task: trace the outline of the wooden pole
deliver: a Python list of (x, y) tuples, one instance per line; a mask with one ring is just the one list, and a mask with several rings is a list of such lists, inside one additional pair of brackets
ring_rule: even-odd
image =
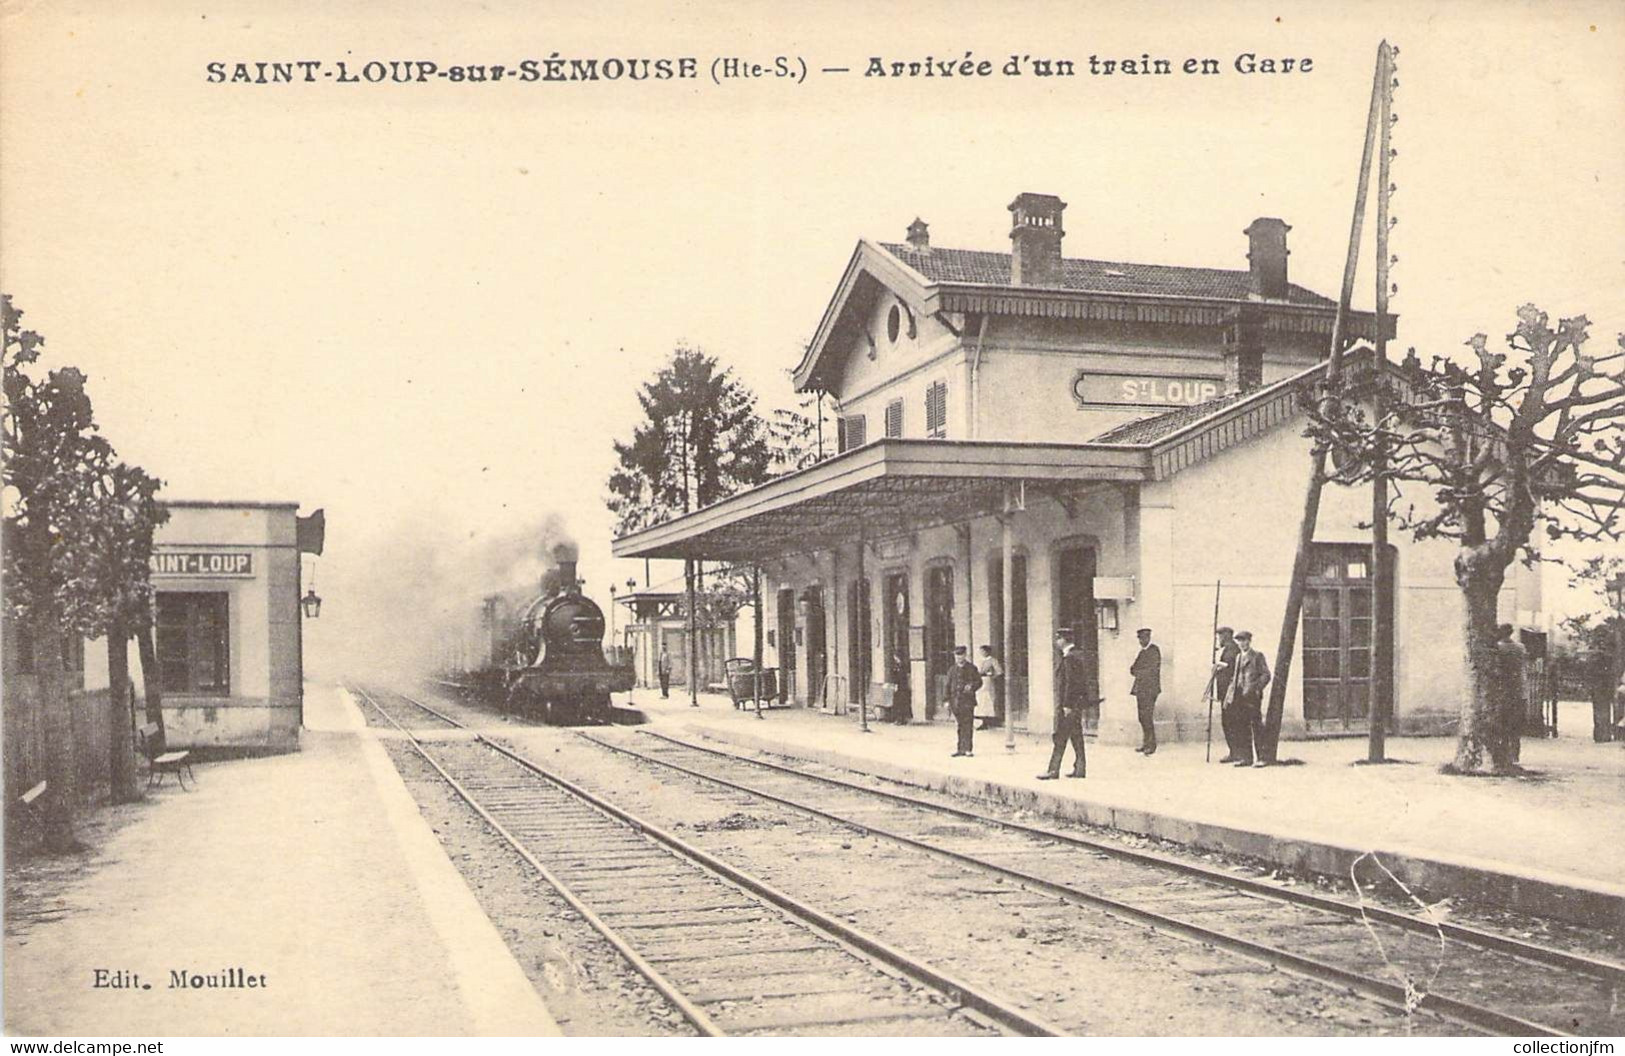
[[(860, 643), (869, 636), (868, 631), (870, 615), (869, 608), (869, 592), (865, 579), (864, 540), (861, 530), (858, 536), (856, 570), (859, 592), (862, 596), (859, 606), (859, 616), (863, 623), (864, 629), (860, 639)], [(867, 709), (870, 680), (868, 676), (871, 659), (867, 655), (860, 669), (853, 676), (859, 678), (860, 732), (870, 732)], [(872, 641), (869, 653), (872, 654)]]
[[(1325, 472), (1326, 449), (1316, 444), (1312, 457), (1296, 554), (1278, 643), (1267, 711), (1257, 758), (1266, 763), (1276, 763), (1286, 692), (1296, 641)], [(1341, 361), (1358, 261), (1384, 79), (1380, 56), (1374, 73), (1372, 94), (1355, 198), (1340, 298), (1336, 311), (1325, 381), (1326, 392), (1333, 392), (1341, 376)], [(1329, 396), (1322, 400), (1322, 410), (1329, 412), (1335, 401)], [(1378, 56), (1388, 47), (1384, 41)]]
[(752, 601), (754, 617), (753, 624), (753, 695), (755, 710), (758, 719), (762, 719), (761, 694), (764, 642), (760, 565), (752, 565)]
[(1011, 505), (1007, 488), (1004, 514), (1000, 519), (1003, 591), (1002, 596), (1003, 633), (1001, 665), (1004, 670), (1004, 708), (1003, 721), (1005, 728), (1004, 744), (1008, 752), (1013, 752), (1016, 748), (1012, 706), (1010, 669), (1015, 643), (1013, 624), (1013, 591), (1014, 583), (1013, 560), (1013, 537)]
[[(1372, 487), (1372, 557), (1370, 565), (1373, 582), (1372, 644), (1370, 690), (1368, 762), (1385, 762), (1386, 727), (1393, 712), (1393, 580), (1388, 551), (1388, 494), (1386, 445), (1379, 432), (1375, 448)], [(1386, 368), (1390, 282), (1388, 236), (1391, 224), (1389, 214), (1391, 191), (1390, 179), (1393, 70), (1392, 51), (1385, 41), (1379, 51), (1379, 78), (1381, 82), (1376, 219), (1376, 317), (1374, 419), (1380, 431), (1388, 411)]]
[[(1204, 695), (1207, 699), (1208, 706), (1205, 762), (1211, 762), (1213, 715), (1217, 671), (1210, 662), (1210, 673)], [(1216, 643), (1220, 612), (1220, 601), (1222, 589), (1222, 580), (1216, 582), (1212, 629), (1210, 640), (1210, 656), (1216, 657)]]
[(691, 707), (698, 707), (698, 663), (695, 564), (692, 559), (685, 559), (686, 613), (686, 625), (688, 644), (688, 676), (691, 703)]

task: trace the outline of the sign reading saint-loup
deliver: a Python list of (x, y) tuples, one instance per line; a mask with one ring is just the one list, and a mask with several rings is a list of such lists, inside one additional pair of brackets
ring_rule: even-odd
[(1218, 397), (1222, 390), (1222, 378), (1210, 376), (1175, 376), (1141, 375), (1079, 371), (1072, 381), (1072, 395), (1079, 404), (1105, 404), (1171, 406), (1185, 406), (1199, 404)]
[(253, 573), (253, 561), (251, 552), (227, 551), (166, 551), (149, 555), (149, 567), (152, 575), (203, 577), (251, 577)]

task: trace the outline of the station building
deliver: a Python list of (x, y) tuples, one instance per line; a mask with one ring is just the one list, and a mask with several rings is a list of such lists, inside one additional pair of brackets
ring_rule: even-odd
[[(1326, 367), (1336, 303), (1288, 280), (1288, 224), (1258, 217), (1243, 231), (1246, 267), (1227, 270), (1065, 258), (1062, 200), (1028, 192), (1013, 201), (1010, 253), (940, 248), (917, 219), (902, 242), (859, 241), (794, 376), (798, 390), (825, 392), (839, 408), (839, 454), (814, 466), (615, 541), (615, 556), (758, 563), (764, 569), (764, 603), (786, 690), (796, 701), (837, 711), (886, 706), (919, 719), (947, 718), (942, 703), (953, 646), (990, 644), (1006, 664), (1008, 715), (1017, 727), (1047, 732), (1053, 717), (1053, 635), (1067, 627), (1097, 664), (1103, 705), (1089, 723), (1108, 741), (1138, 740), (1130, 675), (1138, 627), (1150, 627), (1163, 655), (1158, 738), (1203, 738), (1216, 593), (1219, 623), (1250, 631), (1273, 666), (1310, 465), (1298, 393)], [(1325, 488), (1282, 733), (1289, 736), (1350, 734), (1368, 729), (1373, 641), (1368, 489)], [(1396, 731), (1445, 732), (1453, 728), (1464, 691), (1462, 609), (1448, 542), (1417, 543), (1394, 531)], [(1538, 576), (1515, 568), (1502, 599), (1502, 619), (1543, 630)], [(1350, 339), (1375, 339), (1373, 315), (1353, 313)]]
[(150, 572), (156, 595), (155, 644), (167, 743), (180, 748), (289, 749), (296, 747), (303, 716), (302, 553), (321, 554), (325, 523), (321, 510), (302, 519), (294, 502), (168, 501), (169, 520), (158, 529)]
[[(636, 685), (640, 687), (659, 687), (658, 660), (661, 650), (665, 649), (671, 662), (671, 686), (686, 689), (689, 683), (688, 626), (684, 593), (678, 592), (634, 589), (615, 600), (627, 611), (622, 641), (636, 674)], [(736, 621), (730, 621), (700, 626), (696, 630), (699, 684), (705, 688), (725, 685), (725, 661), (739, 655)]]

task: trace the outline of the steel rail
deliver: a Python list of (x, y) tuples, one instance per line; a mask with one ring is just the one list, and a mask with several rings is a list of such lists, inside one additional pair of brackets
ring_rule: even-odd
[(476, 737), (481, 742), (604, 813), (621, 821), (705, 868), (781, 908), (843, 942), (944, 993), (964, 1007), (969, 1008), (1006, 1027), (1032, 1036), (1064, 1036), (1064, 1030), (1016, 1008), (1012, 1002), (927, 964), (876, 937), (847, 924), (768, 884), (763, 880), (716, 857), (553, 772), (547, 770), (521, 754), (482, 735)]
[[(1111, 855), (1116, 858), (1175, 871), (1216, 884), (1283, 901), (1318, 909), (1359, 920), (1362, 906), (1312, 892), (1283, 889), (1249, 877), (1238, 876), (1194, 862), (1090, 838), (1062, 830), (995, 817), (967, 809), (860, 784), (766, 760), (746, 756), (649, 730), (638, 733), (684, 748), (925, 809)], [(1364, 916), (1408, 930), (1428, 935), (1443, 934), (1462, 943), (1545, 965), (1592, 975), (1614, 984), (1625, 984), (1625, 964), (1532, 943), (1461, 924), (1434, 921), (1381, 906), (1368, 905), (1363, 908)]]
[(1170, 916), (1030, 873), (841, 815), (825, 809), (702, 772), (581, 733), (582, 738), (611, 751), (664, 766), (714, 784), (740, 791), (950, 860), (1017, 881), (1073, 903), (1103, 909), (1217, 947), (1264, 962), (1320, 982), (1340, 985), (1378, 1002), (1405, 1012), (1412, 1007), (1426, 1009), (1461, 1025), (1517, 1036), (1562, 1036), (1556, 1028), (1438, 994), (1426, 993), (1412, 1006), (1405, 987), (1257, 941)]
[[(407, 737), (413, 748), (468, 805), (516, 852), (596, 931), (686, 1019), (702, 1036), (720, 1037), (726, 1035), (705, 1011), (686, 998), (675, 985), (639, 954), (558, 877), (539, 860), (425, 750), (417, 737), (403, 726), (358, 685), (352, 685), (352, 689)], [(404, 694), (396, 695), (439, 716), (435, 710)], [(465, 725), (447, 718), (461, 728)]]

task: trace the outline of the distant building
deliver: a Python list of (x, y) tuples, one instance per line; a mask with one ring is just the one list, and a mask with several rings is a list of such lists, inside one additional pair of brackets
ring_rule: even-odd
[[(627, 621), (620, 631), (621, 641), (612, 644), (629, 651), (639, 687), (659, 687), (657, 662), (662, 646), (666, 649), (672, 664), (671, 686), (688, 687), (689, 662), (686, 612), (683, 593), (643, 590), (621, 595), (616, 601), (627, 610)], [(716, 626), (697, 628), (700, 683), (702, 689), (725, 684), (724, 661), (737, 656), (736, 620)]]
[[(1009, 710), (1017, 726), (1047, 731), (1053, 712), (1053, 634), (1069, 628), (1099, 668), (1102, 737), (1138, 739), (1128, 669), (1136, 653), (1135, 628), (1151, 626), (1164, 656), (1158, 737), (1203, 737), (1215, 590), (1222, 580), (1221, 623), (1254, 631), (1257, 645), (1273, 661), (1310, 463), (1296, 393), (1324, 367), (1336, 308), (1332, 300), (1289, 281), (1287, 223), (1263, 216), (1245, 228), (1247, 268), (1230, 270), (1064, 258), (1063, 202), (1051, 195), (1021, 194), (1013, 202), (1010, 253), (934, 247), (926, 223), (915, 220), (902, 243), (858, 242), (794, 377), (799, 390), (827, 392), (839, 409), (838, 456), (615, 542), (615, 556), (760, 563), (770, 632), (795, 699), (823, 706), (862, 701), (906, 706), (916, 718), (939, 718), (953, 645), (992, 645), (1007, 667)], [(1369, 564), (1368, 493), (1334, 486), (1325, 491), (1284, 728), (1286, 735), (1350, 733), (1369, 725), (1373, 588)], [(1396, 729), (1421, 732), (1452, 729), (1464, 689), (1460, 604), (1447, 543), (1413, 544), (1396, 531)], [(1539, 577), (1516, 568), (1502, 597), (1503, 619), (1542, 629)], [(1350, 337), (1375, 338), (1373, 315), (1353, 313)]]

